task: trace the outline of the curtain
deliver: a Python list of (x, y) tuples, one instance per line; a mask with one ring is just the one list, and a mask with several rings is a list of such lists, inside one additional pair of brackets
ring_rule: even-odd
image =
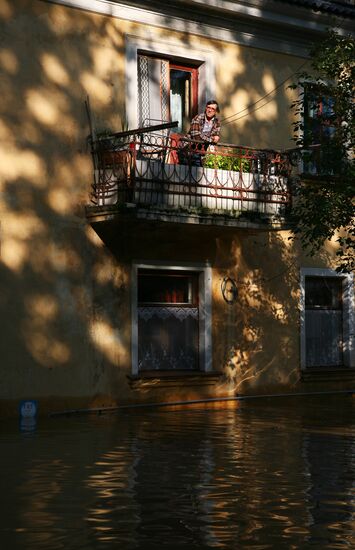
[(138, 54), (138, 116), (139, 126), (146, 126), (169, 121), (169, 61), (141, 54)]

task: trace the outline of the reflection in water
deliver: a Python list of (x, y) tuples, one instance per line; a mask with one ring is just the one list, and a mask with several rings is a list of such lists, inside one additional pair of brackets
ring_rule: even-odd
[(194, 549), (213, 548), (346, 548), (355, 547), (354, 528), (354, 452), (355, 432), (352, 420), (354, 401), (349, 397), (333, 399), (292, 399), (287, 406), (281, 400), (271, 404), (261, 401), (250, 402), (237, 410), (164, 412), (150, 411), (113, 416), (69, 418), (40, 421), (37, 433), (23, 433), (7, 427), (1, 431), (2, 483), (2, 514), (0, 522), (2, 547), (8, 549), (100, 549), (109, 548), (130, 549), (190, 548)]
[[(354, 486), (354, 453), (355, 449), (354, 438), (341, 439), (336, 435), (323, 433), (304, 436), (305, 457), (308, 463), (311, 483), (309, 491), (309, 501), (311, 508), (311, 524), (310, 531), (312, 535), (312, 539), (322, 546), (326, 544), (330, 538), (341, 547), (342, 541), (349, 540), (354, 536), (353, 545), (355, 541), (354, 500), (355, 495)], [(353, 478), (353, 484), (348, 482)]]

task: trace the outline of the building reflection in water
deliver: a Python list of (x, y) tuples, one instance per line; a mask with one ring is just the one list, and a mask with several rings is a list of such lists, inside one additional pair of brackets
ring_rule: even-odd
[(355, 451), (354, 438), (348, 434), (336, 433), (327, 433), (326, 429), (323, 433), (310, 433), (305, 435), (303, 441), (305, 462), (308, 466), (309, 472), (309, 485), (308, 498), (310, 514), (310, 540), (321, 547), (329, 543), (329, 539), (341, 545), (347, 540), (355, 545), (354, 498), (354, 486), (350, 479), (354, 480), (354, 461)]

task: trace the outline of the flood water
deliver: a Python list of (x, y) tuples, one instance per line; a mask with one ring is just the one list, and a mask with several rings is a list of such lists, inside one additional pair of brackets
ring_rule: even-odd
[(314, 548), (344, 549), (355, 548), (355, 457), (354, 398), (345, 395), (334, 397), (315, 397), (246, 401), (237, 410), (187, 410), (174, 412), (148, 409), (101, 416), (56, 417), (40, 420), (35, 432), (21, 432), (14, 422), (0, 423), (1, 494), (0, 545), (3, 550), (32, 549), (60, 550), (93, 549), (194, 549), (217, 548), (225, 549)]

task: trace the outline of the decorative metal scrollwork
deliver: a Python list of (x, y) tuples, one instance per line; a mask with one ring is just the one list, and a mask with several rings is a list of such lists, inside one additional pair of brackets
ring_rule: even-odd
[(238, 296), (238, 292), (237, 285), (235, 280), (228, 276), (227, 276), (223, 278), (221, 285), (221, 289), (222, 295), (225, 301), (228, 305), (233, 305), (236, 301)]

